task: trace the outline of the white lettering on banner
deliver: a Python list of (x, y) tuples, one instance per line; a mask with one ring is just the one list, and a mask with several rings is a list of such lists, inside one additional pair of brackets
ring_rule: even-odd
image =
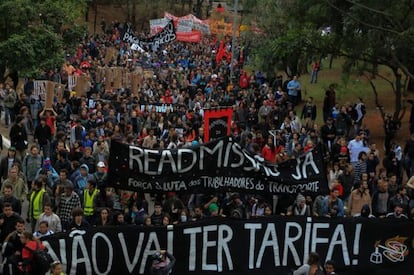
[(256, 268), (261, 268), (262, 261), (265, 251), (265, 250), (268, 246), (273, 247), (273, 253), (275, 266), (279, 266), (280, 264), (279, 251), (278, 241), (275, 226), (273, 223), (269, 223), (267, 226), (259, 252), (257, 259), (256, 266)]
[(301, 184), (290, 185), (290, 184), (268, 181), (267, 184), (268, 191), (272, 193), (290, 193), (292, 194), (300, 192), (300, 193), (307, 192), (318, 192), (319, 190), (319, 181), (315, 181)]
[(33, 96), (39, 97), (40, 96), (44, 97), (46, 93), (46, 86), (48, 81), (42, 80), (36, 80), (34, 81), (33, 82), (34, 87)]
[(171, 151), (167, 150), (163, 150), (162, 153), (161, 158), (159, 164), (160, 164), (158, 168), (158, 173), (160, 173), (164, 167), (160, 165), (162, 164), (169, 163), (171, 166), (172, 171), (175, 175), (177, 172), (177, 168), (175, 164), (175, 162), (172, 155)]
[(316, 174), (319, 174), (319, 170), (313, 159), (313, 154), (310, 153), (305, 155), (305, 159), (302, 165), (300, 165), (301, 163), (300, 159), (297, 159), (297, 163), (296, 170), (297, 175), (293, 174), (292, 175), (293, 178), (297, 180), (301, 180), (302, 178), (306, 179), (307, 177), (307, 166), (311, 166), (311, 167)]
[[(113, 259), (113, 250), (111, 242), (107, 236), (105, 234), (101, 233), (97, 233), (93, 236), (92, 241), (92, 259), (94, 271), (98, 274), (106, 275), (110, 273), (112, 267)], [(107, 248), (107, 250), (109, 254), (106, 269), (104, 272), (101, 272), (98, 267), (97, 254), (97, 246), (96, 241), (97, 243), (97, 238), (101, 238), (105, 241)]]
[[(279, 235), (277, 231), (274, 223), (268, 223), (263, 234), (262, 224), (258, 223), (248, 223), (244, 224), (244, 229), (250, 230), (249, 247), (248, 251), (249, 253), (248, 269), (261, 268), (265, 251), (268, 246), (273, 247), (274, 266), (287, 266), (289, 258), (292, 258), (297, 266), (305, 262), (309, 253), (309, 247), (312, 246), (311, 251), (317, 251), (317, 244), (323, 244), (327, 245), (328, 249), (326, 260), (332, 259), (335, 251), (342, 251), (341, 257), (346, 265), (350, 265), (351, 263), (344, 225), (340, 224), (336, 225), (331, 238), (324, 238), (318, 237), (318, 229), (331, 229), (329, 223), (313, 223), (309, 218), (304, 233), (301, 224), (294, 222), (287, 222), (285, 226), (284, 235)], [(362, 225), (356, 223), (356, 229), (353, 237), (358, 240), (358, 245), (353, 245), (354, 251), (354, 255), (359, 255), (359, 241)], [(305, 249), (302, 259), (299, 255), (295, 243), (300, 240), (303, 241), (303, 246)], [(279, 239), (283, 241), (283, 246), (282, 263), (280, 259)], [(256, 248), (260, 249), (256, 259)], [(341, 248), (335, 250), (336, 245)], [(357, 261), (355, 261), (352, 265), (357, 265)]]
[(342, 224), (338, 224), (333, 234), (331, 242), (330, 242), (326, 258), (326, 260), (330, 260), (332, 257), (334, 250), (335, 246), (337, 245), (341, 246), (341, 250), (343, 254), (343, 257), (345, 265), (350, 265), (350, 260), (345, 233), (344, 228)]
[(244, 228), (250, 230), (250, 236), (249, 241), (250, 239), (249, 252), (249, 269), (253, 269), (254, 267), (255, 243), (256, 238), (255, 233), (256, 229), (261, 229), (262, 227), (262, 225), (261, 224), (253, 223), (246, 223), (245, 225), (244, 223)]
[[(335, 259), (342, 259), (340, 265), (358, 265), (359, 245), (361, 238), (362, 224), (353, 224), (354, 228), (348, 227), (343, 223), (321, 222), (313, 223), (311, 218), (308, 218), (306, 224), (299, 222), (291, 221), (280, 226), (279, 222), (244, 222), (240, 231), (235, 231), (231, 224), (211, 224), (200, 226), (181, 228), (177, 226), (167, 228), (166, 239), (161, 239), (163, 243), (159, 241), (159, 231), (153, 232), (131, 232), (128, 241), (123, 232), (107, 234), (103, 232), (96, 232), (92, 234), (69, 236), (54, 242), (54, 248), (46, 241), (44, 243), (53, 259), (60, 260), (68, 274), (114, 274), (114, 267), (122, 266), (127, 273), (145, 274), (148, 257), (161, 248), (165, 248), (173, 255), (174, 235), (179, 237), (180, 243), (190, 243), (187, 251), (181, 249), (177, 255), (183, 256), (188, 254), (188, 271), (209, 271), (224, 272), (234, 270), (233, 258), (242, 255), (248, 257), (245, 267), (237, 267), (243, 269), (260, 269), (270, 265), (275, 267), (286, 266), (291, 262), (298, 266), (307, 260), (309, 251), (326, 251), (324, 260)], [(241, 240), (237, 237), (248, 235), (246, 240)], [(237, 246), (235, 242), (241, 242), (244, 244)], [(354, 259), (350, 260), (350, 250)], [(353, 233), (349, 234), (351, 228)], [(243, 248), (243, 250), (233, 250)], [(71, 242), (71, 246), (67, 244)]]
[(193, 228), (188, 228), (184, 229), (183, 233), (184, 235), (189, 234), (190, 234), (190, 239), (189, 258), (189, 265), (188, 270), (191, 271), (195, 271), (196, 267), (196, 257), (197, 253), (196, 240), (196, 235), (197, 233), (201, 233), (202, 231), (201, 227), (197, 227)]
[[(77, 269), (78, 265), (83, 264), (84, 264), (86, 270), (86, 274), (92, 274), (91, 264), (88, 253), (86, 245), (82, 236), (77, 235), (73, 238), (72, 251), (72, 262), (70, 272), (71, 275), (76, 275), (77, 273)], [(81, 255), (78, 255), (78, 251), (80, 251)], [(94, 249), (93, 246), (92, 249)]]
[[(287, 261), (289, 252), (288, 250), (290, 250), (292, 254), (294, 261), (296, 265), (300, 265), (301, 261), (300, 261), (298, 253), (295, 247), (294, 242), (295, 242), (301, 238), (302, 232), (302, 228), (300, 224), (293, 222), (288, 222), (286, 223), (285, 232), (285, 239), (283, 257), (283, 265), (287, 265)], [(298, 231), (297, 232), (296, 236), (290, 236), (290, 231), (291, 227), (296, 229)]]
[[(180, 173), (185, 173), (189, 171), (193, 168), (197, 161), (197, 159), (196, 152), (193, 150), (183, 148), (185, 149), (182, 149), (178, 150), (177, 155), (177, 161), (178, 163), (177, 168), (177, 172)], [(183, 156), (184, 154), (188, 156), (191, 156), (191, 163), (186, 165), (188, 166), (187, 167), (183, 167), (185, 166)], [(160, 175), (161, 174), (163, 165), (160, 164), (158, 171)]]
[[(160, 245), (157, 236), (156, 232), (151, 232), (148, 239), (147, 244), (145, 248), (141, 262), (141, 265), (139, 270), (139, 274), (144, 274), (146, 262), (147, 262), (147, 258), (155, 253), (155, 252), (160, 250)], [(151, 250), (151, 246), (152, 247), (155, 246), (155, 250)]]
[(142, 246), (144, 238), (144, 232), (140, 232), (138, 239), (138, 243), (136, 247), (135, 253), (133, 256), (132, 261), (131, 263), (130, 259), (127, 246), (124, 235), (123, 233), (119, 233), (118, 236), (121, 245), (124, 258), (129, 273), (132, 273), (136, 265), (137, 265)]
[(72, 91), (75, 86), (76, 86), (77, 80), (77, 76), (75, 75), (72, 75), (68, 76), (68, 90), (71, 91)]
[(173, 105), (171, 104), (153, 105), (147, 105), (142, 104), (140, 108), (142, 110), (140, 111), (145, 111), (147, 107), (148, 106), (148, 110), (150, 110), (150, 111), (155, 109), (155, 112), (160, 113), (166, 113), (168, 109), (171, 111), (173, 111)]
[[(277, 166), (268, 166), (260, 160), (258, 160), (251, 156), (249, 154), (246, 150), (241, 148), (238, 144), (230, 142), (226, 144), (226, 148), (224, 148), (224, 143), (221, 139), (213, 148), (201, 145), (198, 150), (199, 151), (187, 148), (176, 149), (177, 155), (176, 159), (166, 155), (158, 161), (157, 169), (158, 170), (154, 170), (155, 165), (150, 165), (157, 162), (156, 157), (161, 155), (158, 150), (147, 149), (134, 146), (129, 146), (129, 168), (132, 170), (136, 170), (135, 164), (138, 165), (138, 171), (140, 174), (153, 175), (151, 176), (157, 175), (158, 176), (164, 174), (164, 166), (170, 166), (173, 173), (185, 173), (192, 169), (198, 160), (198, 170), (204, 170), (205, 166), (204, 159), (208, 156), (214, 157), (217, 161), (215, 165), (218, 168), (227, 168), (225, 167), (237, 168), (242, 166), (244, 171), (259, 171), (263, 169), (265, 176), (279, 177), (280, 173), (277, 169)], [(309, 163), (314, 160), (311, 156), (308, 161), (304, 160), (302, 170), (306, 171), (306, 166), (316, 167), (315, 163)], [(183, 154), (192, 156), (191, 164), (183, 164), (189, 161), (185, 158), (183, 158)], [(237, 156), (236, 158), (229, 158), (230, 152)], [(243, 166), (245, 162), (247, 160), (251, 166), (247, 165)], [(211, 162), (207, 164), (211, 167)], [(319, 173), (318, 169), (315, 173)], [(165, 154), (169, 153), (161, 153)]]
[(318, 230), (321, 229), (329, 229), (330, 226), (329, 223), (315, 223), (313, 224), (312, 233), (312, 244), (311, 251), (316, 251), (316, 248), (318, 244), (326, 244), (330, 241), (329, 240), (328, 238), (324, 238), (318, 237)]
[[(228, 243), (232, 240), (233, 234), (232, 228), (226, 225), (208, 225), (208, 226), (189, 228), (184, 229), (183, 232), (184, 235), (190, 235), (189, 262), (189, 271), (194, 271), (196, 266), (197, 251), (198, 251), (196, 244), (196, 238), (198, 233), (202, 233), (202, 265), (201, 270), (216, 271), (222, 272), (223, 268), (223, 251), (226, 258), (226, 261), (228, 266), (228, 270), (233, 270), (233, 263), (228, 245)], [(207, 264), (208, 247), (216, 247), (217, 262), (213, 264)], [(209, 232), (216, 232), (218, 237), (213, 241), (208, 239)]]

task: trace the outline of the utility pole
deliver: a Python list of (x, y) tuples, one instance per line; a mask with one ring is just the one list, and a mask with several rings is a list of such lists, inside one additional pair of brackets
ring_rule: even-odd
[(232, 53), (230, 68), (230, 79), (231, 83), (233, 81), (234, 73), (235, 54), (236, 50), (235, 51), (236, 44), (237, 24), (238, 8), (238, 4), (239, 0), (234, 0), (234, 10), (233, 27), (232, 40), (232, 44), (231, 55)]

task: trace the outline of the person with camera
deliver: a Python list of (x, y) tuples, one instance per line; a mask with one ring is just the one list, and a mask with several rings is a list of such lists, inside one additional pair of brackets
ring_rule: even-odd
[(153, 275), (166, 275), (170, 273), (175, 264), (176, 260), (174, 256), (166, 251), (167, 250), (162, 250), (158, 251), (152, 255), (152, 261), (150, 269), (150, 274)]

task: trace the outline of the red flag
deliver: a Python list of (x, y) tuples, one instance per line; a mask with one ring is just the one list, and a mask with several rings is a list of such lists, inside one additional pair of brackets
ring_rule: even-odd
[(219, 63), (220, 63), (225, 54), (225, 50), (224, 41), (222, 40), (221, 39), (219, 49), (216, 56), (216, 62)]

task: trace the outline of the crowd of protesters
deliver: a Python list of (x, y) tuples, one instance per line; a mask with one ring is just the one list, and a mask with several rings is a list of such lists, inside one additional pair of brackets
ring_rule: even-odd
[[(295, 76), (286, 80), (282, 76), (268, 77), (260, 71), (249, 73), (241, 69), (248, 56), (248, 47), (237, 47), (235, 58), (231, 58), (230, 42), (226, 41), (220, 46), (220, 41), (209, 37), (196, 44), (175, 42), (161, 47), (155, 51), (139, 52), (132, 51), (127, 43), (120, 41), (120, 24), (112, 24), (105, 34), (85, 37), (75, 54), (68, 54), (63, 68), (44, 73), (43, 78), (66, 84), (70, 75), (85, 75), (90, 77), (90, 89), (85, 96), (79, 97), (67, 90), (60, 102), (54, 101), (53, 108), (45, 108), (40, 98), (33, 95), (33, 79), (28, 80), (22, 91), (16, 91), (10, 81), (0, 85), (3, 127), (9, 127), (11, 145), (0, 162), (1, 189), (0, 242), (13, 242), (16, 232), (23, 231), (25, 222), (29, 223), (36, 238), (59, 232), (98, 226), (132, 224), (147, 226), (157, 226), (184, 223), (212, 217), (248, 218), (275, 215), (343, 217), (347, 216), (413, 218), (414, 196), (414, 134), (402, 148), (393, 139), (398, 127), (387, 116), (385, 151), (383, 157), (372, 141), (369, 128), (364, 125), (365, 106), (361, 97), (353, 103), (337, 102), (334, 84), (326, 91), (323, 106), (316, 106), (312, 97), (302, 98), (300, 79)], [(172, 193), (150, 195), (154, 203), (154, 213), (148, 213), (148, 203), (145, 194), (113, 189), (107, 182), (109, 149), (111, 140), (157, 149), (174, 149), (204, 142), (203, 109), (233, 105), (232, 135), (242, 147), (272, 163), (277, 163), (299, 156), (319, 144), (324, 148), (330, 192), (314, 196), (307, 194), (283, 195), (271, 197), (233, 193), (179, 195)], [(128, 88), (114, 89), (96, 81), (98, 68), (105, 66), (124, 66), (132, 72), (138, 67), (154, 71), (154, 77), (145, 79), (136, 96)], [(119, 55), (105, 64), (105, 54), (108, 47), (116, 47)], [(28, 220), (21, 219), (21, 204), (29, 200)], [(150, 105), (167, 104), (164, 112), (158, 112)], [(322, 125), (317, 124), (319, 114), (324, 117)], [(233, 63), (234, 79), (228, 76)]]

